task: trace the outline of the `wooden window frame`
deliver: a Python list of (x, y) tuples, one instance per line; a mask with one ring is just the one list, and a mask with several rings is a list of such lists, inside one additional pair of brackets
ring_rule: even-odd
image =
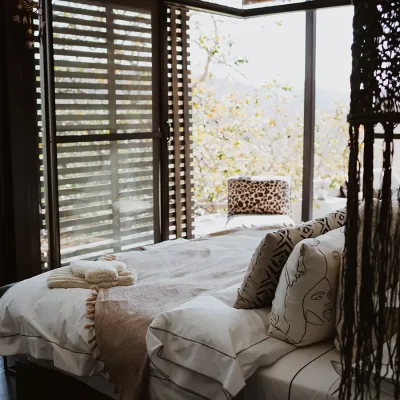
[[(45, 35), (42, 39), (41, 54), (41, 68), (43, 101), (42, 114), (44, 136), (43, 140), (45, 173), (46, 214), (48, 241), (48, 264), (50, 269), (61, 267), (60, 240), (60, 226), (58, 180), (57, 157), (57, 145), (65, 143), (94, 142), (124, 140), (153, 139), (153, 143), (154, 183), (153, 191), (154, 201), (154, 243), (164, 240), (161, 227), (163, 223), (161, 217), (160, 194), (160, 174), (164, 166), (160, 165), (160, 154), (162, 146), (158, 143), (166, 136), (162, 128), (165, 119), (161, 112), (153, 112), (153, 132), (140, 132), (119, 134), (111, 131), (110, 134), (92, 134), (83, 136), (77, 135), (61, 136), (57, 134), (56, 119), (54, 62), (53, 39), (53, 13), (51, 0), (43, 0), (43, 13), (46, 23)], [(160, 11), (157, 7), (156, 1), (136, 0), (134, 3), (122, 0), (113, 0), (113, 6), (143, 7), (153, 11), (154, 41), (156, 48), (153, 48), (153, 58), (152, 62), (157, 70), (162, 63), (162, 58), (160, 44)], [(156, 109), (161, 109), (160, 87), (162, 87), (161, 75), (157, 74), (152, 87), (153, 96), (152, 103), (157, 104)]]

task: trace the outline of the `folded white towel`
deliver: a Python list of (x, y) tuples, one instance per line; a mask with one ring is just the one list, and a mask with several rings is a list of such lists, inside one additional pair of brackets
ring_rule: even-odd
[(117, 280), (119, 274), (118, 273), (116, 268), (114, 267), (101, 266), (97, 267), (94, 267), (85, 271), (85, 280), (90, 283), (111, 282)]
[[(100, 270), (104, 268), (104, 270), (110, 271), (110, 268), (114, 268), (117, 274), (117, 275), (122, 272), (126, 270), (126, 264), (122, 262), (116, 260), (108, 261), (101, 261), (103, 260), (95, 261), (78, 260), (76, 261), (72, 261), (70, 265), (72, 271), (74, 275), (81, 278), (85, 278), (86, 272), (95, 269), (99, 272)], [(107, 271), (106, 274), (110, 274)], [(117, 278), (113, 279), (114, 280)]]

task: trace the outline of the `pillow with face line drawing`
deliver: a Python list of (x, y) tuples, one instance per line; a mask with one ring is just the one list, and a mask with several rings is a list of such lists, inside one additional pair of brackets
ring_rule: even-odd
[(329, 232), (316, 238), (304, 240), (295, 246), (282, 272), (272, 305), (268, 334), (273, 337), (298, 346), (302, 346), (328, 339), (333, 337), (335, 333), (335, 304), (337, 293), (340, 265), (345, 241), (344, 228), (340, 228)]

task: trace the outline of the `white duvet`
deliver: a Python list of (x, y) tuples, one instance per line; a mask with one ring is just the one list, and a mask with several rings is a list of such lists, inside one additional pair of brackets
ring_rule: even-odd
[(88, 344), (89, 334), (84, 326), (93, 322), (86, 318), (85, 313), (86, 300), (91, 292), (87, 289), (48, 289), (47, 284), (48, 272), (21, 282), (9, 289), (0, 300), (0, 356), (19, 355), (29, 355), (35, 359), (52, 361), (55, 367), (77, 376), (87, 376), (94, 375), (102, 369), (101, 363), (95, 363)]
[[(151, 392), (154, 399), (178, 399), (175, 393), (157, 383), (167, 382), (181, 393), (183, 398), (229, 399), (236, 396), (256, 369), (273, 363), (282, 356), (295, 348), (291, 345), (266, 336), (269, 309), (251, 310), (237, 310), (232, 307), (240, 281), (235, 286), (221, 292), (200, 296), (170, 311), (162, 313), (153, 321), (147, 335), (147, 346), (151, 364)], [(38, 360), (48, 360), (58, 369), (77, 376), (89, 376), (98, 374), (102, 368), (102, 363), (93, 360), (88, 343), (90, 334), (84, 327), (92, 322), (85, 317), (85, 303), (91, 291), (84, 289), (47, 289), (47, 273), (19, 283), (11, 288), (0, 300), (0, 356), (26, 354)], [(243, 274), (254, 250), (266, 231), (247, 229), (244, 234), (232, 232), (232, 240), (237, 241), (237, 254), (234, 260), (243, 264)], [(211, 252), (215, 246), (211, 237), (207, 245)]]

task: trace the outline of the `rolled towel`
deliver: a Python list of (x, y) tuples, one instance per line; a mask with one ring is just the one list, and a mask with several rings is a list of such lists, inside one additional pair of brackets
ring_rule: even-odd
[(86, 272), (92, 269), (97, 268), (102, 268), (102, 267), (106, 268), (112, 267), (116, 269), (117, 273), (120, 273), (126, 270), (126, 264), (122, 262), (116, 260), (108, 261), (104, 261), (100, 260), (96, 261), (76, 260), (78, 261), (72, 261), (70, 265), (72, 271), (74, 275), (81, 278), (85, 278)]
[(113, 281), (117, 280), (118, 276), (118, 273), (116, 268), (111, 266), (101, 266), (97, 267), (94, 267), (85, 271), (85, 280), (90, 283), (112, 282)]

